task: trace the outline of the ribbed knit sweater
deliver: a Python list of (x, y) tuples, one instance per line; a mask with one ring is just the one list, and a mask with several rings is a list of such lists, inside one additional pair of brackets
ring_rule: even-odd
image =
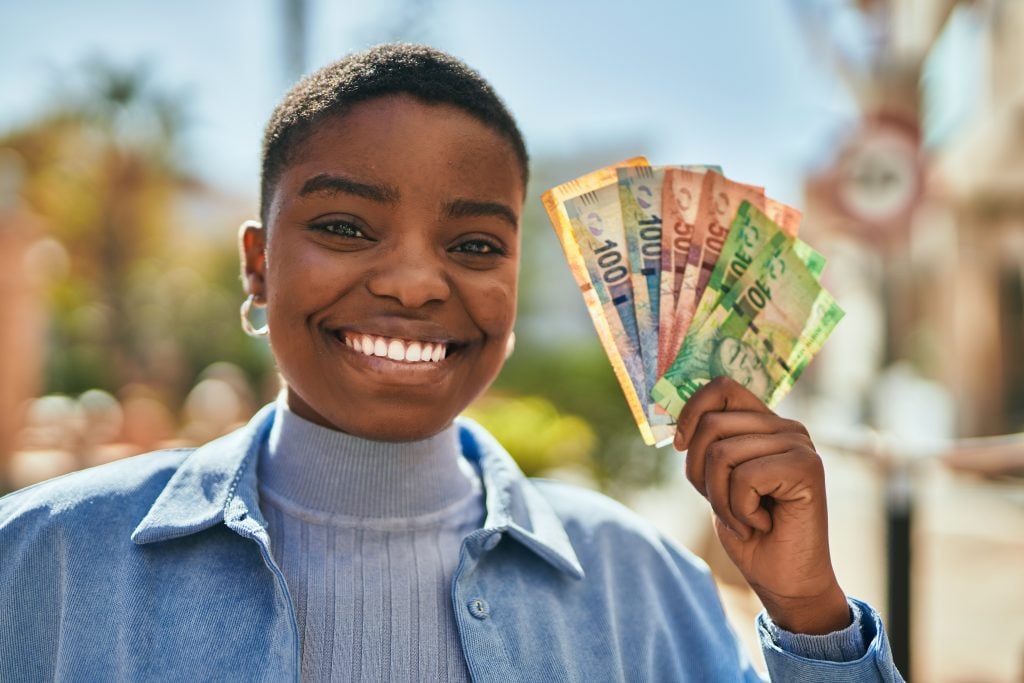
[(469, 681), (469, 676), (452, 611), (451, 586), (464, 536), (483, 525), (485, 510), (480, 482), (473, 467), (462, 457), (456, 426), (424, 441), (404, 443), (373, 442), (319, 426), (294, 414), (279, 400), (274, 424), (259, 462), (260, 506), (268, 522), (271, 552), (283, 572), (294, 604), (301, 645), (302, 681), (367, 681), (392, 680)]

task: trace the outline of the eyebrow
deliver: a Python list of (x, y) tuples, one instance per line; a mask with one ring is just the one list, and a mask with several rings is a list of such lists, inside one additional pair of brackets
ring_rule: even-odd
[(343, 176), (327, 174), (320, 174), (308, 180), (304, 183), (299, 192), (299, 196), (307, 196), (313, 194), (324, 194), (328, 195), (341, 194), (348, 194), (364, 198), (375, 202), (393, 204), (398, 202), (400, 196), (397, 188), (386, 185), (364, 183)]
[(513, 229), (518, 229), (518, 216), (511, 208), (504, 204), (497, 202), (456, 199), (445, 204), (444, 209), (446, 216), (450, 218), (479, 217), (488, 217), (492, 216), (501, 218), (508, 222)]

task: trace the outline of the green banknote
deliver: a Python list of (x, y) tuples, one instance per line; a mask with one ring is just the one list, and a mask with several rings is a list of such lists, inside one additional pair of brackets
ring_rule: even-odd
[[(728, 236), (698, 306), (691, 325), (694, 329), (698, 329), (714, 309), (718, 302), (744, 274), (757, 256), (778, 234), (785, 233), (784, 229), (748, 201), (742, 201), (730, 227)], [(820, 278), (826, 262), (825, 257), (801, 240), (797, 239), (792, 246), (796, 254), (804, 263), (816, 279)]]
[(779, 231), (752, 261), (727, 294), (723, 295), (699, 328), (691, 327), (679, 356), (653, 390), (652, 396), (672, 417), (677, 417), (684, 404), (699, 388), (718, 376), (729, 376), (745, 386), (768, 405), (773, 407), (785, 395), (842, 317), (842, 311), (803, 261), (793, 239)]

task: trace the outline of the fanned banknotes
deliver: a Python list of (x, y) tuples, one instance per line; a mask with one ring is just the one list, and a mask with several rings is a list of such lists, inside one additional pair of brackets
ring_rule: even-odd
[[(611, 185), (617, 186), (617, 168), (649, 164), (643, 157), (637, 157), (620, 163), (600, 169), (551, 189), (542, 195), (542, 200), (562, 247), (574, 278), (581, 291), (590, 316), (644, 441), (649, 444), (656, 442), (645, 409), (648, 398), (645, 393), (642, 369), (638, 371), (639, 353), (631, 335), (627, 332), (615, 306), (624, 304), (621, 297), (625, 296), (632, 302), (632, 288), (618, 287), (612, 295), (610, 288), (619, 285), (623, 276), (629, 284), (628, 273), (616, 269), (626, 265), (612, 254), (599, 263), (593, 248), (585, 260), (585, 239), (583, 248), (579, 236), (579, 215), (575, 227), (570, 218), (565, 205), (566, 201)], [(614, 244), (610, 248), (614, 249), (620, 245)]]
[(663, 445), (671, 441), (680, 409), (694, 392), (716, 376), (727, 375), (740, 382), (772, 407), (786, 394), (844, 314), (818, 280), (825, 265), (824, 257), (797, 237), (801, 212), (766, 196), (762, 187), (730, 181), (716, 166), (651, 166), (640, 156), (620, 164), (608, 166), (549, 190), (541, 197), (645, 444)]

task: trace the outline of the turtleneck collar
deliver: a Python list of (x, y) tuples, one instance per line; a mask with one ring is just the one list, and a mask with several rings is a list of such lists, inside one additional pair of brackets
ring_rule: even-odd
[(277, 401), (274, 422), (260, 458), (259, 479), (261, 486), (300, 507), (333, 515), (363, 518), (409, 518), (437, 512), (465, 500), (480, 488), (474, 468), (462, 456), (457, 425), (452, 425), (436, 435), (420, 441), (396, 443), (368, 440), (312, 423), (292, 412), (282, 397)]

